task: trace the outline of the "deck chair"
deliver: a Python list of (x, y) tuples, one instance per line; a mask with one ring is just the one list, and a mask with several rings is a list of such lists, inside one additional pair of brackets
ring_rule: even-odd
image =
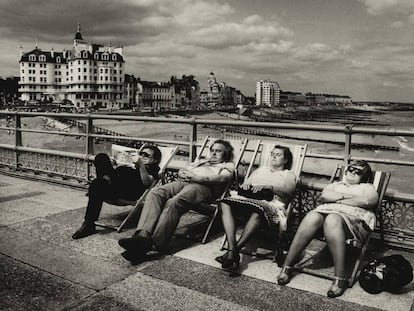
[[(374, 171), (372, 183), (377, 191), (379, 199), (376, 207), (375, 208), (375, 212), (377, 216), (377, 227), (379, 227), (380, 233), (380, 238), (381, 248), (384, 244), (384, 229), (383, 224), (382, 201), (391, 176), (390, 172)], [(360, 272), (360, 268), (362, 260), (365, 254), (371, 238), (372, 236), (372, 231), (367, 238), (366, 241), (362, 242), (360, 240), (348, 239), (346, 241), (347, 246), (356, 249), (357, 253), (356, 259), (350, 274), (347, 278), (348, 286), (352, 287), (356, 280)], [(305, 273), (324, 278), (334, 280), (334, 275), (325, 270), (319, 270), (310, 268), (306, 265), (313, 260), (313, 256), (312, 256), (298, 263), (294, 268), (296, 271), (300, 271)], [(330, 184), (336, 180), (343, 180), (345, 177), (346, 166), (342, 165), (338, 165), (335, 169), (330, 179)]]
[[(254, 152), (247, 171), (245, 177), (246, 180), (251, 174), (254, 168), (263, 167), (269, 165), (271, 160), (270, 155), (271, 151), (275, 145), (279, 145), (288, 147), (292, 153), (293, 158), (291, 170), (293, 171), (296, 177), (296, 184), (298, 185), (300, 182), (300, 178), (304, 162), (307, 149), (307, 144), (299, 145), (276, 141), (267, 141), (265, 142), (260, 140)], [(293, 206), (293, 200), (286, 206), (286, 215), (288, 220), (292, 212)], [(249, 252), (244, 249), (240, 252), (247, 254), (257, 256), (268, 257), (265, 255), (261, 255), (255, 252)], [(227, 241), (225, 234), (221, 246), (221, 250), (227, 249), (225, 245)]]
[[(219, 212), (219, 204), (220, 200), (226, 196), (230, 188), (237, 180), (237, 171), (243, 157), (244, 152), (248, 143), (248, 139), (236, 140), (227, 139), (228, 142), (233, 146), (234, 150), (234, 156), (233, 161), (235, 165), (235, 176), (223, 187), (223, 191), (219, 198), (213, 202), (203, 202), (197, 206), (191, 209), (198, 213), (209, 217), (209, 222), (201, 240), (201, 243), (204, 244), (207, 242), (207, 239), (210, 232)], [(207, 136), (203, 141), (199, 148), (196, 156), (195, 161), (200, 160), (208, 156), (210, 147), (217, 139)]]
[(132, 201), (123, 199), (119, 199), (116, 201), (107, 201), (105, 202), (112, 205), (121, 206), (132, 205), (133, 207), (128, 213), (124, 220), (122, 221), (120, 225), (114, 225), (100, 221), (96, 221), (95, 225), (115, 230), (118, 232), (120, 232), (132, 217), (137, 213), (145, 199), (146, 196), (149, 191), (162, 180), (166, 169), (168, 165), (176, 153), (179, 147), (162, 147), (158, 146), (161, 152), (161, 161), (159, 165), (160, 169), (157, 178), (155, 178), (151, 185), (148, 187), (138, 200)]

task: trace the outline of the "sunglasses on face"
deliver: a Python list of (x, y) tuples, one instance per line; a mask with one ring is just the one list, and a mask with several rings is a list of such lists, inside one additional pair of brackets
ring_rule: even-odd
[(358, 168), (358, 167), (351, 166), (347, 168), (347, 171), (354, 174), (361, 176), (363, 173), (363, 169)]
[(139, 152), (139, 156), (147, 158), (151, 158), (152, 156), (152, 155), (144, 151), (140, 151), (142, 152)]

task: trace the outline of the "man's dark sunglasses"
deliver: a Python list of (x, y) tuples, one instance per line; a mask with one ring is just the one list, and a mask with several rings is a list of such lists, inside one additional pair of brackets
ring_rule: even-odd
[(347, 171), (351, 173), (354, 173), (361, 176), (362, 175), (364, 170), (357, 167), (351, 166), (347, 168)]
[(151, 158), (152, 156), (152, 155), (144, 151), (140, 151), (142, 152), (139, 152), (139, 156), (147, 158)]

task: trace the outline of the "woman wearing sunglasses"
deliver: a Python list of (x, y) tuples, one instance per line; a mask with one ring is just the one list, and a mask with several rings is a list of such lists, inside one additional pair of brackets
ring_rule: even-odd
[(302, 221), (292, 242), (283, 267), (279, 275), (277, 280), (280, 285), (285, 285), (291, 280), (292, 267), (298, 260), (301, 253), (320, 230), (322, 230), (333, 259), (334, 264), (335, 278), (326, 295), (332, 298), (342, 295), (348, 286), (347, 280), (345, 276), (346, 239), (350, 238), (357, 239), (362, 241), (367, 238), (369, 231), (374, 229), (375, 223), (375, 215), (372, 209), (378, 202), (378, 194), (374, 187), (370, 182), (372, 176), (372, 172), (368, 163), (364, 161), (357, 161), (350, 164), (346, 169), (344, 179), (339, 182), (335, 182), (326, 186), (321, 195), (321, 200), (325, 203), (319, 206), (314, 210), (308, 213)]
[(88, 201), (84, 221), (79, 230), (72, 235), (72, 239), (80, 239), (96, 233), (95, 222), (98, 218), (104, 201), (115, 202), (121, 199), (132, 201), (137, 200), (151, 184), (157, 176), (161, 159), (161, 152), (156, 146), (150, 145), (145, 145), (142, 149), (137, 160), (134, 164), (135, 168), (122, 165), (114, 168), (108, 155), (104, 153), (97, 154), (95, 158), (94, 163), (96, 170), (96, 177), (89, 186), (88, 195)]

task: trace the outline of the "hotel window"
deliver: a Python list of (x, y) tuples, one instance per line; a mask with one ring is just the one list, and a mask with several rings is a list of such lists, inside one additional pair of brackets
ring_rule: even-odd
[(108, 54), (103, 54), (102, 57), (103, 60), (108, 60), (109, 56)]
[(83, 63), (85, 64), (83, 65), (87, 65), (87, 61), (85, 59)]
[(116, 61), (117, 59), (117, 55), (115, 54), (112, 55), (112, 60)]
[(86, 58), (88, 57), (88, 54), (85, 50), (83, 53), (83, 57)]
[(34, 55), (29, 55), (29, 60), (32, 61), (36, 61), (36, 56)]
[(59, 55), (56, 59), (56, 62), (59, 63), (61, 62), (61, 58)]

